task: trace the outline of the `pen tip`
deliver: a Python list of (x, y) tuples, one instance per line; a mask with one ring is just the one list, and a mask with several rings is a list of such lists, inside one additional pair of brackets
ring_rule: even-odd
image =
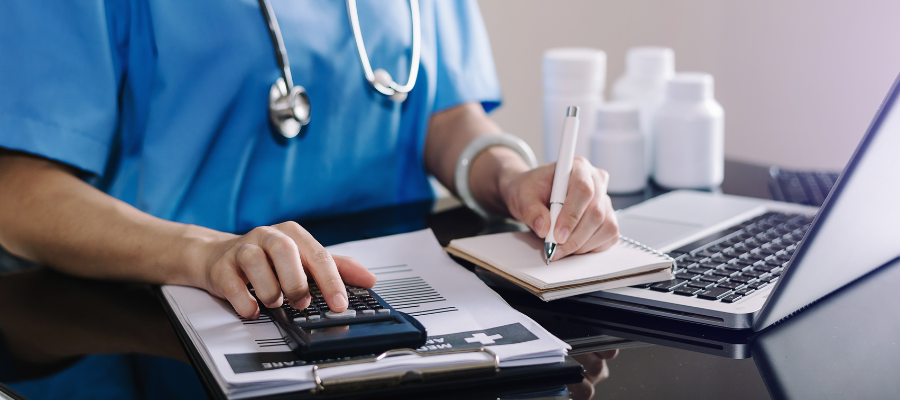
[(545, 243), (544, 246), (544, 251), (543, 255), (544, 255), (545, 262), (548, 266), (552, 259), (553, 255), (555, 252), (557, 245), (556, 243)]

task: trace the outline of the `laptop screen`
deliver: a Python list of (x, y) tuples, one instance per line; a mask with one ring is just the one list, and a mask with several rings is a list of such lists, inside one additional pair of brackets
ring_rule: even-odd
[(897, 104), (899, 76), (866, 133), (815, 219), (808, 233), (796, 251), (790, 265), (768, 299), (754, 325), (754, 330), (759, 330), (780, 320), (824, 296), (900, 256), (900, 105)]

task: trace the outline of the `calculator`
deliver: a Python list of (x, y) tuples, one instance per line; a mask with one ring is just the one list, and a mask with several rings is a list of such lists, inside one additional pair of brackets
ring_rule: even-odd
[(299, 310), (292, 308), (286, 299), (280, 308), (267, 308), (268, 312), (290, 347), (302, 359), (308, 361), (331, 359), (342, 357), (379, 354), (388, 350), (402, 348), (417, 348), (423, 346), (427, 337), (425, 328), (411, 316), (397, 311), (371, 290), (353, 286), (346, 286), (349, 304), (347, 310), (340, 312), (333, 312), (326, 303), (320, 290), (313, 281), (308, 283), (312, 301), (306, 309)]

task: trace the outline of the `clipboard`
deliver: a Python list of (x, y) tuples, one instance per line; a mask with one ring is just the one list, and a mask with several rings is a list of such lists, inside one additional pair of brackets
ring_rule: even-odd
[[(269, 400), (296, 399), (348, 399), (382, 397), (389, 396), (393, 398), (410, 397), (420, 397), (426, 393), (431, 397), (439, 397), (435, 392), (443, 392), (454, 397), (464, 396), (468, 393), (483, 396), (488, 393), (499, 393), (531, 387), (537, 389), (580, 382), (583, 378), (583, 366), (569, 356), (561, 363), (519, 367), (499, 368), (499, 358), (487, 348), (463, 349), (461, 352), (484, 352), (493, 356), (489, 362), (442, 369), (411, 370), (401, 373), (375, 374), (349, 379), (321, 380), (317, 372), (326, 368), (353, 363), (363, 363), (397, 355), (422, 354), (410, 349), (391, 350), (373, 358), (314, 365), (313, 375), (317, 386), (314, 390), (284, 393), (255, 398)], [(154, 289), (178, 338), (208, 397), (217, 400), (229, 400), (222, 391), (162, 292), (161, 286), (156, 285)], [(428, 352), (432, 355), (445, 354), (452, 351)]]

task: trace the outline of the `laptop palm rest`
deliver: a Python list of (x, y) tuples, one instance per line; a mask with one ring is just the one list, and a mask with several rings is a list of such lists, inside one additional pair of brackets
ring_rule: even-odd
[(700, 232), (756, 210), (762, 212), (760, 206), (765, 202), (760, 200), (727, 195), (706, 193), (683, 190), (677, 190), (622, 210), (617, 213), (621, 234), (656, 249), (666, 250), (671, 244), (679, 242)]

